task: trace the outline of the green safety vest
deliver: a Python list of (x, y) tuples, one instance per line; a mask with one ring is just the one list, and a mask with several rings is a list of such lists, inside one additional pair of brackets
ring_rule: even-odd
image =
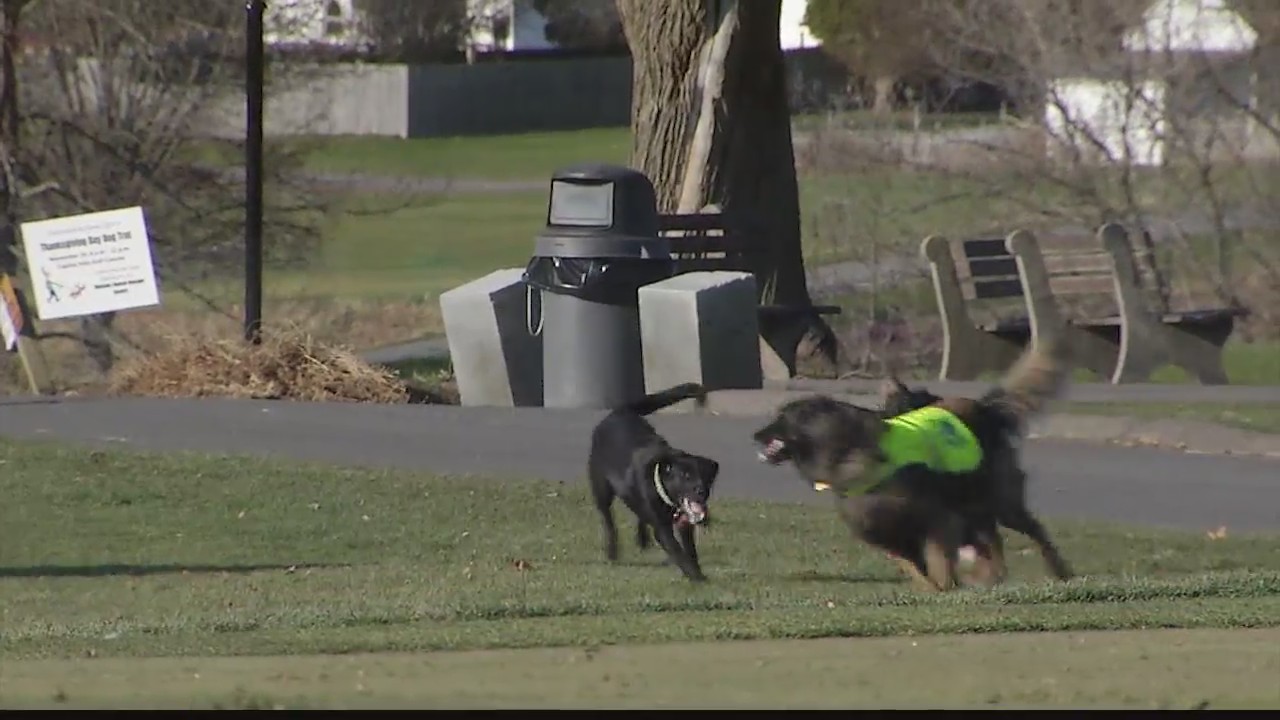
[(847, 490), (846, 495), (860, 494), (871, 490), (903, 467), (914, 464), (922, 464), (935, 471), (949, 473), (965, 473), (975, 471), (983, 462), (983, 451), (973, 432), (951, 412), (941, 408), (932, 406), (911, 411), (884, 421), (888, 428), (881, 438), (879, 448), (886, 458), (866, 484)]

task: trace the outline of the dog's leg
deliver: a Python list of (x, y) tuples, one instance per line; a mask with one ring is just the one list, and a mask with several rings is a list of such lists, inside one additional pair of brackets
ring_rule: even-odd
[(928, 578), (935, 588), (940, 591), (952, 589), (956, 586), (956, 561), (954, 549), (948, 549), (945, 543), (932, 538), (925, 540), (924, 550), (925, 560), (928, 571)]
[(1069, 580), (1072, 576), (1072, 570), (1051, 540), (1045, 528), (1025, 507), (1009, 508), (1002, 508), (999, 522), (1006, 527), (1022, 534), (1035, 542), (1050, 573), (1059, 580)]
[(928, 592), (935, 592), (939, 590), (938, 586), (934, 582), (921, 567), (911, 560), (891, 553), (890, 556), (902, 570), (913, 582), (919, 588)]
[(670, 524), (658, 524), (653, 527), (655, 540), (664, 549), (671, 561), (675, 563), (690, 581), (699, 582), (706, 580), (696, 559), (690, 557), (677, 540)]
[(1048, 532), (1028, 508), (1026, 502), (1027, 475), (1016, 463), (1016, 458), (1011, 455), (1009, 460), (1012, 464), (999, 474), (1000, 483), (998, 487), (998, 520), (1000, 524), (1031, 539), (1037, 545), (1043, 559), (1051, 574), (1059, 580), (1069, 580), (1073, 573), (1068, 564), (1051, 541)]
[(1002, 538), (996, 528), (980, 531), (978, 540), (973, 544), (982, 568), (978, 575), (981, 581), (985, 586), (990, 587), (1002, 583), (1007, 575), (1007, 568), (1004, 555)]
[(636, 536), (636, 542), (638, 547), (642, 550), (648, 549), (651, 545), (651, 537), (648, 525), (642, 520), (637, 521)]
[(935, 526), (931, 527), (924, 541), (923, 553), (928, 576), (939, 590), (950, 590), (956, 586), (958, 551), (965, 529), (961, 518), (951, 513), (944, 513)]
[(687, 555), (691, 558), (694, 563), (698, 563), (698, 557), (695, 538), (695, 527), (689, 523), (682, 523), (678, 529), (678, 538)]
[(618, 561), (617, 531), (612, 510), (612, 504), (614, 497), (612, 490), (606, 483), (594, 483), (592, 488), (596, 506), (601, 516), (605, 556), (611, 562)]

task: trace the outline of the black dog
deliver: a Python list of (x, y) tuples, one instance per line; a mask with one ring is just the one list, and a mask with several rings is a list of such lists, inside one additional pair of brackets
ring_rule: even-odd
[(595, 502), (602, 517), (605, 553), (610, 562), (618, 558), (617, 532), (612, 513), (612, 501), (618, 497), (637, 517), (637, 543), (643, 549), (649, 547), (651, 530), (658, 543), (690, 581), (706, 580), (699, 566), (693, 526), (709, 522), (707, 503), (720, 466), (716, 461), (675, 449), (643, 417), (684, 399), (695, 399), (701, 406), (705, 401), (705, 389), (700, 385), (689, 382), (643, 398), (626, 406), (612, 410), (594, 429), (588, 464), (588, 473)]
[[(1024, 422), (1060, 393), (1069, 369), (1060, 347), (1035, 347), (1023, 355), (998, 386), (979, 399), (947, 398), (903, 415), (886, 418), (886, 414), (819, 396), (793, 401), (780, 408), (775, 419), (754, 434), (762, 460), (774, 464), (790, 461), (814, 487), (826, 485), (836, 491), (838, 510), (856, 536), (891, 553), (911, 575), (938, 590), (954, 585), (956, 554), (960, 544), (972, 544), (984, 561), (989, 575), (1002, 574), (1004, 563), (996, 522), (1017, 516), (1031, 519), (1021, 492), (1026, 477), (1018, 466), (1012, 438), (1021, 437)], [(1070, 573), (1037, 522), (1042, 550), (1059, 578)]]

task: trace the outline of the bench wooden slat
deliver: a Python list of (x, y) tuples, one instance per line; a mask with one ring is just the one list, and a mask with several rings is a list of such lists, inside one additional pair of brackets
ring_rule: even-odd
[(1054, 295), (1095, 295), (1109, 300), (1114, 303), (1114, 282), (1112, 275), (1063, 275), (1051, 276), (1049, 280), (1050, 288)]
[(975, 299), (996, 299), (1018, 297), (1024, 295), (1020, 279), (1015, 277), (1008, 279), (976, 281), (973, 284)]
[(1063, 254), (1043, 255), (1046, 268), (1051, 275), (1065, 273), (1093, 273), (1110, 275), (1115, 268), (1112, 259), (1108, 254), (1100, 253)]
[(1018, 277), (1017, 261), (1012, 257), (1007, 255), (1003, 257), (995, 257), (975, 259), (971, 260), (969, 264), (970, 273), (972, 277)]
[(979, 238), (962, 241), (962, 245), (965, 256), (971, 259), (1004, 256), (1008, 258), (1009, 254), (1003, 238)]
[(665, 214), (659, 216), (659, 232), (684, 231), (724, 231), (723, 217), (717, 213), (684, 213), (682, 214)]
[(1219, 308), (1163, 313), (1161, 317), (1162, 322), (1174, 324), (1179, 323), (1210, 323), (1232, 318), (1248, 315), (1247, 308), (1241, 308), (1225, 307)]
[(719, 253), (738, 252), (725, 238), (717, 237), (687, 236), (680, 238), (671, 238), (670, 251), (679, 254), (702, 253), (714, 252)]
[(1036, 234), (1036, 241), (1042, 255), (1059, 254), (1068, 254), (1084, 252), (1103, 252), (1098, 238), (1091, 234), (1054, 233), (1056, 234)]

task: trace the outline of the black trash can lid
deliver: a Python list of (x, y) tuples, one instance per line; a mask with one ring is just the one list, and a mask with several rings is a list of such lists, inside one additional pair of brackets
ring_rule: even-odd
[(536, 239), (534, 256), (581, 258), (596, 257), (666, 259), (670, 258), (670, 242), (658, 236), (658, 216), (655, 191), (651, 182), (643, 173), (627, 167), (597, 164), (563, 167), (553, 174), (550, 187), (546, 228)]

